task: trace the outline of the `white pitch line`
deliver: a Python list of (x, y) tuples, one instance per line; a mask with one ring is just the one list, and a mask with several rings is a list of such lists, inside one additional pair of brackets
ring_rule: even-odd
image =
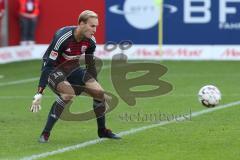
[[(0, 96), (0, 100), (4, 100), (15, 99), (32, 99), (32, 96)], [(172, 94), (174, 95), (169, 94), (168, 97), (197, 97), (197, 95), (191, 94)], [(234, 94), (222, 95), (225, 97), (239, 97), (240, 95), (239, 93)], [(54, 98), (57, 96), (46, 96), (45, 94), (44, 98)], [(88, 97), (81, 96), (81, 98), (86, 98)]]
[(32, 78), (19, 80), (13, 81), (2, 83), (0, 83), (0, 87), (3, 86), (7, 86), (11, 85), (20, 84), (31, 82), (35, 82), (33, 81), (39, 80), (39, 77), (34, 77)]
[[(14, 99), (31, 99), (34, 97), (30, 96), (0, 96), (0, 100), (4, 100), (7, 99), (5, 100)], [(56, 96), (44, 96), (44, 98), (56, 98)]]
[[(35, 77), (31, 78), (25, 79), (13, 81), (2, 83), (0, 83), (0, 87), (5, 86), (13, 85), (17, 84), (21, 84), (25, 83), (32, 82), (36, 81), (40, 79), (40, 77)], [(106, 69), (110, 67), (110, 65), (105, 65), (107, 66), (103, 66), (102, 69), (102, 70)]]
[[(48, 157), (49, 156), (59, 154), (65, 152), (74, 150), (97, 144), (106, 140), (108, 139), (96, 139), (88, 141), (79, 144), (66, 147), (52, 151), (33, 155), (26, 157), (21, 158), (20, 160), (31, 160)], [(186, 120), (186, 117), (182, 117), (169, 121), (163, 121), (159, 123), (145, 126), (137, 128), (135, 128), (125, 131), (118, 133), (119, 136), (123, 136), (132, 134), (149, 129), (154, 128), (165, 125), (173, 123), (177, 121), (181, 121)], [(237, 102), (234, 102), (219, 106), (212, 108), (206, 109), (188, 114), (188, 117), (194, 117), (208, 113), (216, 111), (222, 109), (235, 106), (240, 104), (240, 101), (235, 101)]]

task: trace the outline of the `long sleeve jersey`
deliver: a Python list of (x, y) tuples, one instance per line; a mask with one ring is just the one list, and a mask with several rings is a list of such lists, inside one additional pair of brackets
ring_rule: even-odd
[(97, 74), (95, 65), (94, 54), (93, 56), (96, 46), (95, 38), (93, 37), (90, 39), (85, 38), (79, 42), (76, 41), (74, 37), (74, 31), (76, 28), (76, 26), (67, 26), (57, 31), (51, 43), (45, 53), (43, 57), (43, 61), (42, 72), (39, 83), (39, 87), (43, 89), (45, 88), (48, 82), (48, 78), (49, 74), (57, 68), (61, 67), (62, 70), (67, 74), (68, 74), (72, 71), (70, 70), (77, 67), (75, 66), (79, 66), (80, 62), (80, 58), (85, 54), (85, 64), (87, 69), (92, 76), (96, 79)]

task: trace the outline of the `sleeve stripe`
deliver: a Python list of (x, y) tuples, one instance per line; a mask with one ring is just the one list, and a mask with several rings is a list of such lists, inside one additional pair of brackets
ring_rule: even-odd
[(65, 40), (72, 35), (72, 30), (66, 33), (58, 39), (58, 40), (54, 48), (54, 50), (58, 50), (63, 41)]
[(96, 40), (94, 36), (92, 36), (91, 38), (96, 44)]

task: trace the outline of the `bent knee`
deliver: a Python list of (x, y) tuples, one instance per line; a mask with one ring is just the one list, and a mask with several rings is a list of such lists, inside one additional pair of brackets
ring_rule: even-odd
[(101, 100), (104, 100), (104, 90), (100, 89), (94, 91), (95, 93), (94, 94), (94, 98)]
[(66, 101), (68, 101), (72, 100), (75, 96), (75, 95), (70, 94), (72, 95), (68, 94), (61, 94), (61, 98)]

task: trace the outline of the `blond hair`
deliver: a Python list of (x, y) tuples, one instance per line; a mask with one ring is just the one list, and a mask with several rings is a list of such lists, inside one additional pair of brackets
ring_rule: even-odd
[(98, 15), (94, 12), (90, 10), (86, 10), (84, 11), (79, 15), (78, 20), (78, 24), (80, 24), (82, 22), (86, 23), (89, 18), (98, 18)]

